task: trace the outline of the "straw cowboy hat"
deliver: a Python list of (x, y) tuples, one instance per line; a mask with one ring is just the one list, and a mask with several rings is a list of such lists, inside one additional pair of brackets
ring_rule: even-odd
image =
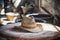
[(43, 30), (42, 27), (42, 25), (41, 24), (37, 24), (35, 21), (34, 17), (32, 16), (28, 17), (24, 16), (22, 16), (22, 21), (20, 27), (21, 28), (22, 28), (28, 31), (35, 32), (39, 32)]

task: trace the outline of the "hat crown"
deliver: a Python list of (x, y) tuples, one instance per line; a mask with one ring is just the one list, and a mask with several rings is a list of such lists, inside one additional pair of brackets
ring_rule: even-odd
[(35, 22), (34, 17), (32, 16), (28, 17), (24, 16), (22, 16), (22, 21), (27, 22)]
[(34, 17), (30, 16), (31, 17), (22, 16), (22, 26), (24, 27), (31, 28), (35, 28), (36, 27), (36, 23), (35, 22)]

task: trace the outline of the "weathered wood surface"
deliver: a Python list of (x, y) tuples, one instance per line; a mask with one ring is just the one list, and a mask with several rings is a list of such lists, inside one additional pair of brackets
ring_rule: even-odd
[(7, 30), (10, 29), (14, 27), (15, 26), (19, 26), (21, 24), (19, 23), (14, 23), (16, 24), (11, 24), (3, 26), (0, 28), (0, 36), (7, 38), (9, 40), (51, 40), (59, 36), (60, 34), (60, 32), (56, 32), (48, 31), (44, 31), (37, 33), (29, 33), (17, 32)]

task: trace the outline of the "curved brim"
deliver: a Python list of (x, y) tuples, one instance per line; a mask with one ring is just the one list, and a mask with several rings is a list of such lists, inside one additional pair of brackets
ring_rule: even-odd
[(37, 25), (37, 27), (36, 28), (32, 28), (28, 29), (30, 28), (26, 28), (24, 27), (20, 26), (18, 27), (28, 31), (33, 32), (39, 32), (43, 31), (43, 28), (41, 24), (36, 23)]

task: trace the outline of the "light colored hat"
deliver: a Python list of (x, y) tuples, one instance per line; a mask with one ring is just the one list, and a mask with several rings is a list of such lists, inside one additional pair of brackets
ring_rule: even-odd
[(39, 32), (43, 30), (42, 25), (41, 24), (37, 24), (37, 22), (35, 22), (35, 20), (33, 16), (28, 17), (30, 16), (26, 17), (28, 16), (23, 16), (22, 14), (22, 19), (21, 26), (18, 28), (21, 28), (31, 32)]

